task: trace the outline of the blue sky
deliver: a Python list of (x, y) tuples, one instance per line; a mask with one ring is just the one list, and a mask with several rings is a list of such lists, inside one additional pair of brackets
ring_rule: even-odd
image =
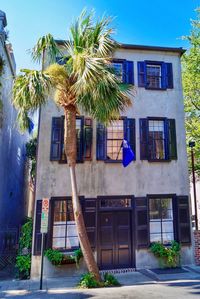
[(179, 39), (180, 36), (189, 34), (190, 30), (190, 19), (196, 16), (194, 9), (200, 6), (200, 0), (142, 0), (138, 1), (134, 0), (90, 0), (86, 1), (82, 0), (10, 0), (0, 0), (0, 9), (6, 12), (8, 24), (7, 28), (9, 31), (9, 40), (13, 45), (18, 70), (22, 68), (33, 68), (34, 66), (26, 50), (32, 48), (39, 37), (50, 32), (56, 39), (67, 39), (69, 25), (74, 18), (78, 16), (82, 9), (85, 7), (89, 10), (94, 8), (97, 16), (101, 16), (104, 12), (107, 14), (115, 17), (113, 25), (116, 29), (115, 39), (121, 42), (135, 44), (183, 47), (187, 47), (186, 42)]

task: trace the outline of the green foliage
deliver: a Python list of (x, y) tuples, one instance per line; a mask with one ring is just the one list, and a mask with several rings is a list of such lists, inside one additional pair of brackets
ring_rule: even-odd
[[(197, 19), (192, 21), (191, 25), (193, 27), (189, 36), (184, 36), (183, 39), (185, 39), (189, 42), (190, 46), (189, 50), (183, 55), (182, 60), (182, 65), (183, 71), (182, 73), (183, 77), (182, 79), (183, 83), (184, 99), (186, 119), (186, 130), (187, 144), (190, 141), (196, 141), (195, 154), (195, 169), (196, 173), (200, 176), (200, 8), (197, 9)], [(189, 168), (191, 172), (191, 157), (190, 150), (188, 147), (188, 152)]]
[(77, 268), (79, 266), (79, 262), (80, 260), (83, 256), (81, 249), (78, 249), (73, 252), (73, 254), (67, 255), (64, 254), (57, 250), (53, 249), (48, 249), (45, 251), (45, 255), (53, 265), (58, 265), (70, 263), (76, 263)]
[(90, 272), (84, 274), (81, 279), (78, 285), (78, 287), (83, 288), (92, 288), (105, 287), (120, 286), (120, 284), (117, 279), (113, 275), (109, 273), (105, 273), (103, 279), (103, 281), (99, 282), (96, 280), (94, 274)]
[(21, 230), (21, 235), (19, 241), (19, 253), (22, 253), (23, 248), (31, 249), (32, 245), (32, 237), (33, 223), (32, 218), (28, 218), (28, 216), (25, 223), (22, 227)]
[(81, 279), (78, 285), (78, 287), (83, 288), (97, 288), (102, 286), (101, 283), (98, 282), (95, 278), (94, 274), (89, 272), (85, 274), (84, 274)]
[(31, 261), (31, 256), (30, 252), (32, 247), (32, 236), (33, 222), (31, 218), (27, 218), (25, 224), (22, 226), (21, 231), (21, 235), (19, 241), (19, 247), (18, 254), (16, 258), (16, 265), (15, 265), (18, 271), (18, 276), (23, 279), (26, 279), (30, 277)]
[(37, 142), (37, 138), (35, 138), (37, 137), (33, 138), (28, 142), (26, 144), (26, 155), (31, 161), (31, 162), (30, 172), (32, 180), (34, 181), (36, 174), (36, 154)]
[(83, 254), (80, 248), (76, 250), (75, 250), (73, 254), (73, 256), (71, 256), (75, 261), (76, 263), (77, 268), (79, 266), (79, 262), (80, 260), (83, 256)]
[(108, 287), (113, 286), (119, 286), (120, 284), (119, 282), (114, 275), (113, 275), (109, 273), (105, 273), (104, 276), (104, 286)]
[(60, 251), (52, 249), (48, 249), (45, 251), (45, 255), (48, 259), (53, 265), (60, 265), (64, 257), (64, 256)]
[(18, 255), (16, 258), (16, 266), (18, 269), (20, 278), (22, 279), (26, 279), (30, 277), (31, 261), (31, 255), (29, 254), (27, 255)]
[(165, 268), (174, 268), (180, 265), (180, 255), (181, 247), (179, 243), (175, 241), (173, 241), (171, 245), (172, 246), (165, 246), (159, 242), (152, 243), (150, 247), (151, 252), (158, 258), (159, 258), (160, 266), (164, 267)]

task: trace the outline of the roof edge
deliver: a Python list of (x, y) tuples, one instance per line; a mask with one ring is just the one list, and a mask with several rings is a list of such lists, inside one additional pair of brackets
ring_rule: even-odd
[[(173, 47), (155, 46), (143, 45), (127, 44), (119, 43), (119, 48), (126, 49), (136, 50), (157, 51), (172, 52), (179, 53), (181, 55), (185, 53), (186, 51), (186, 49), (184, 49), (181, 47)], [(56, 43), (60, 45), (65, 45), (63, 44), (67, 41), (63, 40), (55, 40)]]

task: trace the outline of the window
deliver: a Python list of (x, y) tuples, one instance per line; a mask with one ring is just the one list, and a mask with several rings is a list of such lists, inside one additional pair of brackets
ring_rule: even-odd
[(138, 85), (139, 87), (143, 87), (147, 89), (153, 89), (162, 90), (169, 89), (173, 88), (173, 78), (172, 63), (168, 63), (156, 61), (139, 61), (138, 64)]
[[(81, 118), (77, 118), (76, 121), (76, 129), (77, 145), (77, 158), (78, 162), (80, 160), (79, 157), (81, 157), (82, 153), (82, 145), (81, 141), (82, 135), (82, 120)], [(62, 147), (61, 160), (59, 161), (64, 162), (66, 162), (67, 161), (65, 153), (64, 144), (64, 120), (63, 123), (63, 130)]]
[[(92, 120), (81, 116), (76, 118), (76, 125), (77, 147), (77, 162), (82, 162), (86, 160), (91, 160), (92, 156)], [(67, 163), (67, 161), (64, 148), (64, 117), (53, 117), (52, 120), (51, 144), (50, 155), (50, 160), (53, 161), (58, 161), (63, 163)]]
[(165, 146), (165, 138), (164, 125), (164, 121), (162, 120), (150, 120), (148, 121), (149, 131), (149, 137), (148, 135), (149, 143), (149, 156), (151, 160), (153, 160), (166, 159)]
[(53, 203), (53, 215), (52, 236), (52, 247), (53, 249), (64, 250), (69, 250), (78, 248), (79, 246), (78, 236), (74, 219), (72, 204), (72, 200), (55, 200)]
[(121, 145), (124, 138), (128, 141), (134, 153), (135, 153), (135, 120), (130, 118), (125, 118), (123, 119), (117, 120), (112, 122), (107, 128), (102, 124), (98, 123), (97, 126), (97, 144), (96, 148), (97, 152), (97, 160), (103, 160), (109, 162), (121, 162), (122, 158), (122, 152)]
[(174, 240), (174, 232), (173, 215), (172, 202), (172, 198), (150, 198), (149, 201), (149, 206), (150, 228), (150, 242), (160, 242), (164, 244), (167, 244)]
[(118, 77), (120, 81), (123, 81), (123, 64), (118, 62), (113, 62), (112, 65), (113, 68), (116, 76)]
[(107, 159), (114, 160), (122, 160), (122, 152), (121, 145), (124, 138), (124, 124), (123, 120), (117, 120), (107, 127), (107, 140), (106, 145), (107, 143), (106, 149), (107, 155)]
[(151, 65), (147, 64), (146, 73), (147, 71), (147, 84), (148, 88), (153, 88), (160, 89), (161, 87), (161, 66), (159, 65)]
[(128, 61), (124, 59), (113, 59), (112, 63), (111, 64), (114, 69), (116, 75), (119, 79), (121, 81), (124, 83), (129, 84), (134, 84), (134, 66), (133, 61)]
[(160, 118), (156, 118), (150, 117), (145, 119), (140, 119), (140, 156), (141, 160), (158, 161), (165, 161), (176, 160), (177, 158), (176, 132), (175, 119)]

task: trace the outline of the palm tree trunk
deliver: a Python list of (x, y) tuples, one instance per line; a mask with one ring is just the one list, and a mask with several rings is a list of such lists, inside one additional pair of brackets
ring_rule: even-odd
[(95, 276), (95, 277), (99, 282), (101, 279), (98, 267), (93, 254), (87, 234), (83, 217), (81, 206), (79, 200), (77, 189), (77, 186), (75, 170), (77, 152), (76, 147), (77, 149), (76, 142), (76, 107), (73, 105), (68, 105), (65, 109), (65, 132), (64, 141), (65, 151), (67, 158), (68, 164), (70, 169), (70, 173), (72, 192), (72, 199), (74, 215), (75, 220), (79, 239), (84, 258), (89, 272), (92, 272)]

